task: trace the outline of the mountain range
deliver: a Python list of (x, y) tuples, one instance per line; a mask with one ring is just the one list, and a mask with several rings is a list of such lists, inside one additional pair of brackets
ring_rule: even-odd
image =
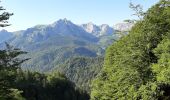
[[(81, 33), (82, 30), (82, 29), (88, 33), (89, 33), (95, 36), (96, 37), (100, 37), (106, 35), (112, 35), (117, 31), (129, 31), (133, 25), (132, 23), (125, 23), (127, 22), (118, 23), (114, 25), (112, 26), (114, 27), (111, 27), (108, 25), (107, 24), (97, 25), (91, 22), (85, 24), (77, 25), (73, 23), (65, 18), (63, 19), (61, 19), (57, 21), (52, 24), (48, 25), (39, 25), (29, 28), (25, 30), (18, 31), (12, 32), (8, 32), (8, 31), (3, 29), (3, 30), (0, 31), (0, 43), (7, 41), (13, 37), (17, 37), (19, 35), (23, 35), (23, 33), (27, 32), (28, 34), (32, 31), (39, 31), (40, 34), (39, 35), (41, 34), (43, 30), (49, 31), (50, 34), (54, 32), (55, 30), (55, 33), (64, 34), (62, 33), (67, 34), (72, 31), (69, 30), (71, 29), (67, 29), (68, 27), (66, 26), (70, 26), (75, 28), (75, 26), (79, 27), (79, 30), (81, 30), (79, 33)], [(37, 32), (36, 34), (33, 33), (32, 35), (37, 35), (36, 37), (38, 36)], [(71, 30), (73, 30), (72, 28)], [(76, 34), (78, 35), (80, 34)], [(35, 36), (31, 36), (33, 37)], [(40, 36), (39, 38), (41, 38)]]
[(77, 25), (70, 21), (66, 19), (61, 19), (49, 25), (39, 25), (29, 28), (25, 30), (14, 32), (8, 32), (4, 30), (0, 31), (0, 40), (1, 46), (2, 48), (4, 44), (3, 42), (5, 41), (14, 46), (28, 52), (28, 53), (25, 57), (31, 58), (30, 60), (25, 63), (24, 62), (23, 68), (26, 69), (43, 72), (46, 72), (58, 67), (69, 59), (73, 58), (74, 57), (94, 57), (103, 56), (105, 51), (105, 48), (120, 37), (119, 34), (116, 34), (116, 30), (108, 25), (106, 24), (99, 25), (99, 26), (92, 23), (83, 24), (81, 25)]

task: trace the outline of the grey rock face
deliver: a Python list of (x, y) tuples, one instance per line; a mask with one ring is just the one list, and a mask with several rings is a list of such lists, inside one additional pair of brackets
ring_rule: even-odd
[(104, 24), (103, 24), (99, 26), (96, 25), (91, 22), (90, 23), (84, 24), (81, 25), (82, 28), (87, 32), (92, 34), (97, 37), (99, 37), (105, 35), (109, 35), (114, 34), (114, 29), (109, 26), (110, 25)]
[(120, 31), (128, 31), (132, 28), (134, 24), (133, 23), (121, 22), (123, 23), (118, 23), (113, 26), (114, 29)]

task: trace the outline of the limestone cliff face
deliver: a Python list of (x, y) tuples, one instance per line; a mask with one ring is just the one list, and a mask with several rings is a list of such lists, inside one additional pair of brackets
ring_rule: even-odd
[(134, 24), (133, 23), (121, 22), (123, 23), (118, 23), (113, 26), (114, 29), (120, 31), (128, 31), (132, 28)]
[(104, 24), (98, 26), (94, 24), (91, 22), (90, 23), (84, 24), (81, 25), (81, 27), (87, 32), (92, 34), (97, 37), (105, 35), (110, 35), (114, 33), (114, 29), (109, 26), (110, 25)]

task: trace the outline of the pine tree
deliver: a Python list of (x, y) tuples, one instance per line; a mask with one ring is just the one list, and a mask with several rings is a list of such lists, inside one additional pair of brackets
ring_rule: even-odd
[[(14, 84), (12, 84), (15, 78), (15, 72), (19, 65), (24, 61), (26, 60), (20, 60), (19, 58), (15, 58), (19, 55), (25, 53), (19, 50), (20, 49), (15, 49), (9, 45), (7, 43), (6, 45), (7, 49), (5, 50), (0, 50), (0, 98), (1, 100), (12, 99), (17, 99), (20, 95), (19, 96), (20, 92), (16, 89), (12, 89), (11, 86)], [(5, 9), (1, 6), (0, 7), (0, 12), (3, 12), (0, 15), (0, 27), (5, 27), (11, 25), (9, 24), (8, 23), (8, 19), (14, 14), (6, 12), (5, 13)]]
[(20, 68), (19, 66), (25, 61), (29, 59), (24, 59), (24, 60), (20, 58), (18, 58), (19, 55), (27, 53), (13, 47), (6, 43), (6, 47), (8, 47), (4, 50), (0, 50), (0, 98), (4, 98), (9, 99), (11, 98), (10, 95), (13, 91), (10, 91), (15, 89), (13, 89), (14, 85), (14, 82), (16, 78), (17, 69), (21, 69)]
[(7, 10), (2, 7), (4, 6), (0, 6), (0, 27), (5, 27), (11, 25), (9, 24), (8, 23), (8, 19), (11, 18), (9, 17), (13, 15), (13, 13), (11, 13), (4, 11)]

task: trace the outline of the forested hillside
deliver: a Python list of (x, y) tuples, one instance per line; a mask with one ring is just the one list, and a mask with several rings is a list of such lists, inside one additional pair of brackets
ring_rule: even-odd
[(23, 72), (19, 66), (25, 61), (29, 60), (27, 59), (22, 59), (18, 58), (19, 55), (27, 53), (22, 51), (18, 49), (12, 47), (7, 44), (7, 48), (4, 50), (0, 50), (0, 100), (87, 100), (89, 99), (89, 95), (85, 92), (75, 87), (75, 84), (68, 80), (64, 75), (57, 72), (55, 72), (48, 74), (43, 74), (36, 72), (24, 71)]
[[(56, 67), (60, 67), (59, 65), (70, 59), (72, 59), (72, 57), (92, 57), (103, 56), (105, 52), (105, 48), (113, 42), (118, 39), (119, 39), (119, 36), (114, 29), (108, 26), (109, 25), (104, 25), (100, 26), (94, 25), (98, 30), (97, 30), (93, 27), (89, 27), (94, 31), (90, 32), (86, 31), (87, 30), (82, 27), (78, 25), (77, 25), (66, 19), (61, 19), (49, 25), (39, 25), (29, 28), (28, 29), (16, 32), (12, 32), (13, 36), (8, 38), (6, 41), (7, 42), (12, 45), (23, 50), (28, 52), (28, 54), (23, 56), (31, 58), (31, 59), (23, 64), (22, 68), (34, 71), (45, 72), (51, 71), (52, 69)], [(0, 48), (2, 48), (4, 43), (0, 43)], [(5, 35), (4, 31), (2, 35)], [(0, 36), (2, 36), (1, 33)]]
[(160, 2), (149, 9), (141, 20), (137, 22), (128, 35), (122, 38), (107, 49), (103, 68), (101, 72), (95, 80), (93, 81), (92, 86), (91, 99), (94, 100), (170, 100), (170, 91), (169, 93), (170, 85), (170, 68), (169, 64), (170, 60), (170, 30), (170, 0), (160, 0)]
[(104, 58), (102, 57), (93, 57), (95, 58), (89, 57), (78, 57), (70, 59), (69, 60), (64, 63), (65, 64), (59, 65), (61, 66), (55, 69), (62, 73), (66, 75), (67, 78), (73, 82), (80, 88), (88, 92), (90, 92), (90, 86), (91, 82), (97, 75), (100, 71), (102, 69), (103, 65)]

